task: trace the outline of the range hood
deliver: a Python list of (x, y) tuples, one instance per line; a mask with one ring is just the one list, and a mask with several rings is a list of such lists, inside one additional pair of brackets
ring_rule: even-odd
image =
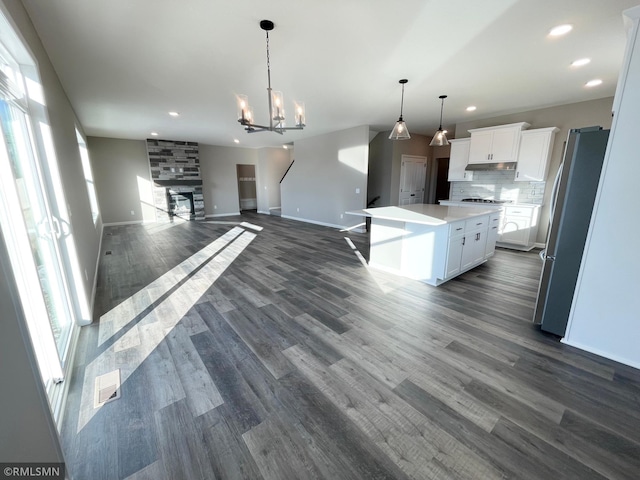
[(504, 162), (500, 163), (472, 163), (467, 165), (465, 169), (467, 171), (502, 171), (507, 170), (507, 171), (516, 169), (517, 162)]

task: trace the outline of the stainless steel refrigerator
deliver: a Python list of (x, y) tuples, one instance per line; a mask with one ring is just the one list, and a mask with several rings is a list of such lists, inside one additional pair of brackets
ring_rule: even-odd
[(570, 130), (566, 144), (564, 159), (554, 183), (549, 228), (545, 250), (540, 254), (544, 262), (541, 276), (533, 322), (540, 325), (542, 330), (561, 336), (565, 333), (586, 239), (604, 158), (609, 132), (599, 126)]

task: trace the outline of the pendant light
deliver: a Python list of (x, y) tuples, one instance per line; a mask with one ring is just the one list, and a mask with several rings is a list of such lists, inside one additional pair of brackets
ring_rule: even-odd
[(406, 79), (402, 79), (398, 81), (402, 86), (401, 109), (399, 118), (394, 127), (388, 139), (395, 140), (406, 140), (411, 138), (404, 121), (402, 114), (403, 110), (404, 90), (404, 85), (409, 81)]
[(442, 127), (442, 122), (444, 99), (447, 99), (447, 95), (442, 95), (438, 97), (441, 99), (441, 102), (440, 124), (438, 129), (435, 133), (433, 138), (429, 145), (430, 146), (443, 146), (450, 145), (446, 137), (445, 132)]

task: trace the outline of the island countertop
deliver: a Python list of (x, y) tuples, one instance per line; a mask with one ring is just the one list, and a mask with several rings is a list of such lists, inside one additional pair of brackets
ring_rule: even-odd
[(492, 207), (472, 208), (474, 209), (456, 206), (447, 206), (431, 204), (412, 204), (414, 205), (381, 207), (363, 209), (359, 212), (346, 212), (353, 214), (359, 214), (374, 218), (403, 222), (436, 226), (490, 214), (500, 210), (500, 208)]

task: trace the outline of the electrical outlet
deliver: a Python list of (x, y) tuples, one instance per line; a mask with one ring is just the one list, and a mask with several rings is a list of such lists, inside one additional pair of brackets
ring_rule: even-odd
[(214, 205), (214, 209), (217, 209), (218, 208), (217, 205)]
[(340, 218), (343, 219), (344, 218), (343, 214), (340, 214)]
[(135, 215), (135, 211), (133, 210), (131, 210), (131, 215), (134, 216)]
[(298, 212), (301, 210), (298, 208), (295, 210)]

